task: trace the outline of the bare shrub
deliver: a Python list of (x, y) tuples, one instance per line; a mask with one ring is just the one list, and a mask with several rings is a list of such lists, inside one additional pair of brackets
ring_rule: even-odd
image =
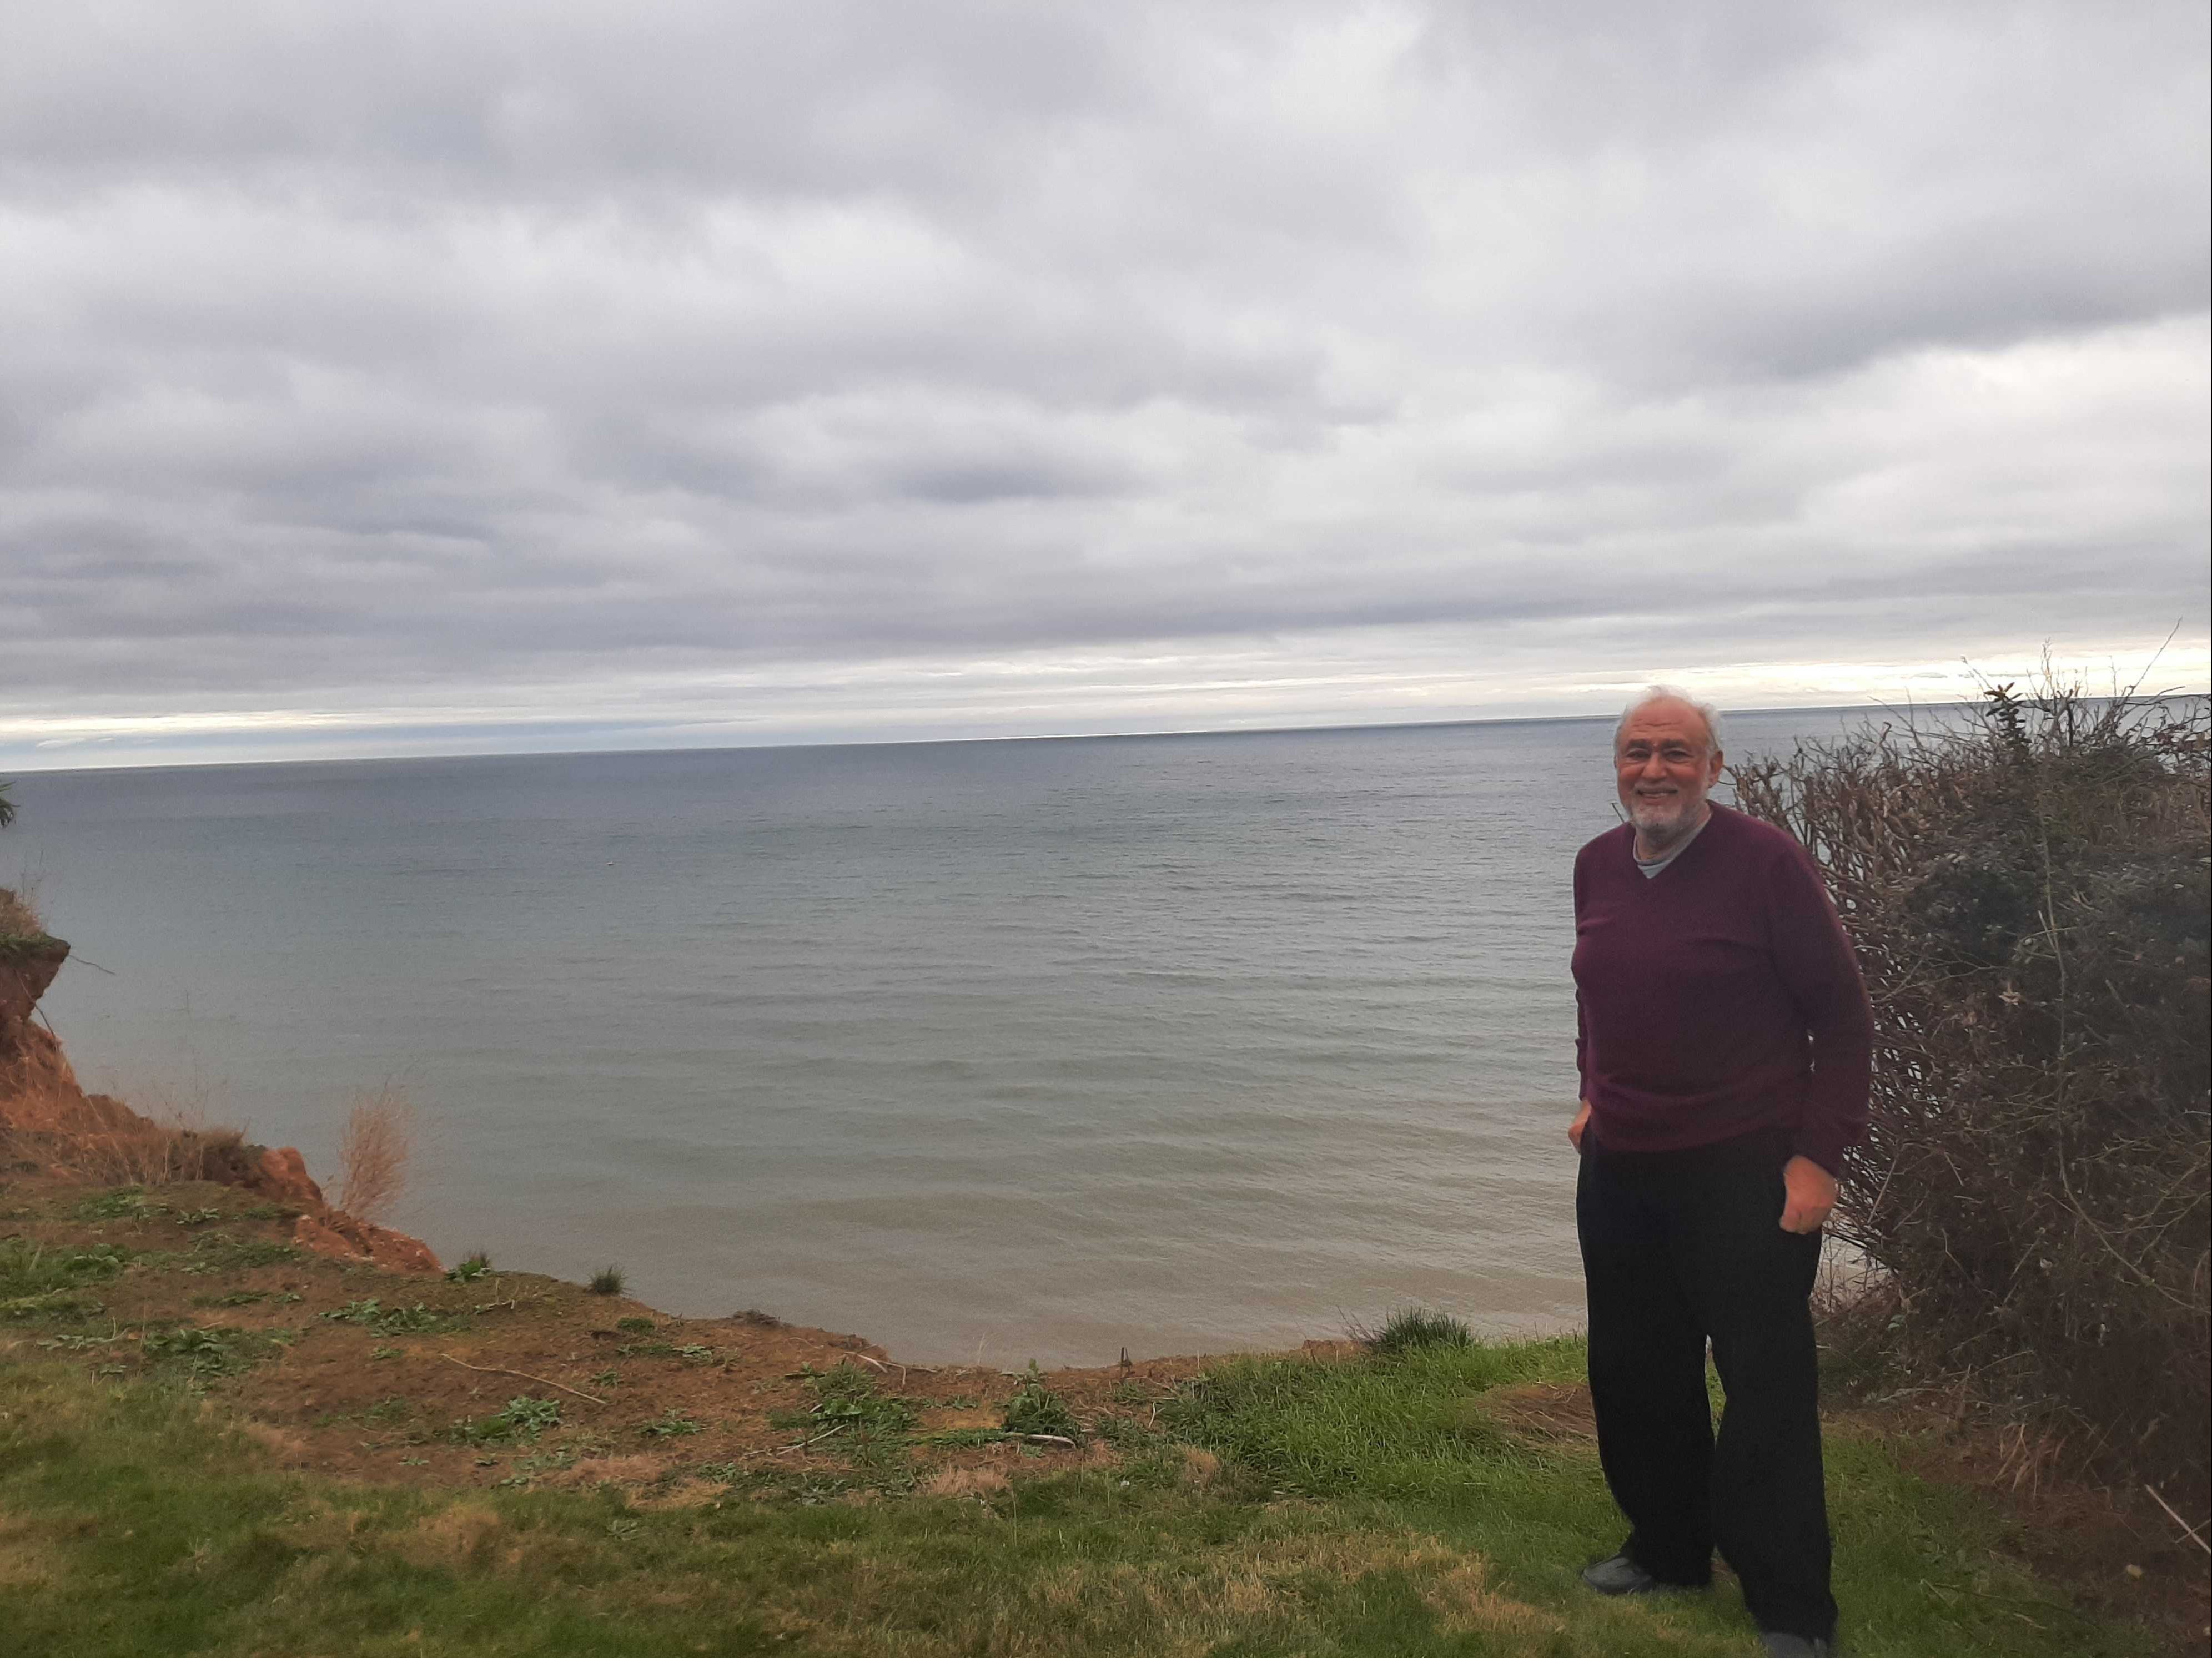
[(1790, 829), (1822, 865), (1856, 942), (1875, 1009), (1876, 1066), (1869, 1138), (1848, 1159), (1832, 1228), (1877, 1268), (1879, 1281), (1855, 1309), (1862, 1332), (1877, 1317), (1894, 1367), (1912, 1378), (1964, 1388), (2022, 1424), (2021, 1446), (2066, 1444), (2074, 1461), (2206, 1489), (2212, 1370), (2212, 1093), (2207, 1017), (2212, 981), (2212, 717), (2203, 702), (2090, 697), (2048, 677), (2027, 694), (2000, 685), (1967, 721), (1894, 723), (1734, 769), (1736, 798), (1747, 811)]
[(414, 1150), (415, 1113), (405, 1090), (388, 1084), (357, 1096), (349, 1112), (339, 1145), (340, 1193), (337, 1207), (358, 1219), (373, 1222), (387, 1212), (404, 1190), (408, 1168)]

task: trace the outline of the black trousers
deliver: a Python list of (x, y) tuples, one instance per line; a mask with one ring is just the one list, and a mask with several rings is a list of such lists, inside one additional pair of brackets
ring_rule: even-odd
[[(1657, 1579), (1687, 1586), (1709, 1582), (1715, 1546), (1740, 1578), (1747, 1609), (1762, 1629), (1832, 1639), (1836, 1624), (1818, 1412), (1816, 1348), (1808, 1303), (1820, 1255), (1820, 1236), (1782, 1231), (1785, 1148), (1761, 1141), (1666, 1153), (1606, 1153), (1586, 1139), (1576, 1203), (1589, 1312), (1589, 1373), (1604, 1476), (1632, 1529), (1623, 1552)], [(1708, 1339), (1727, 1400), (1716, 1442), (1706, 1392), (1705, 1360)]]

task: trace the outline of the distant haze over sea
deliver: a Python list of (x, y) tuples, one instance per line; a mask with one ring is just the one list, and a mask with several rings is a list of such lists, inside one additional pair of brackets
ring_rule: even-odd
[[(394, 1082), (418, 1104), (423, 1143), (409, 1199), (392, 1218), (450, 1258), (482, 1248), (504, 1266), (576, 1278), (618, 1261), (637, 1296), (674, 1312), (714, 1315), (747, 1307), (867, 1336), (915, 1361), (1105, 1363), (1117, 1355), (1291, 1345), (1416, 1301), (1497, 1331), (1558, 1327), (1582, 1315), (1565, 1130), (1575, 1098), (1569, 872), (1575, 847), (1615, 822), (1606, 720), (1215, 735), (204, 767), (22, 775), (0, 875), (27, 874), (52, 926), (78, 950), (46, 1004), (86, 1084), (301, 1146), (326, 1184), (349, 1096)], [(1732, 718), (1735, 756), (1836, 734), (1864, 714), (1798, 710)]]

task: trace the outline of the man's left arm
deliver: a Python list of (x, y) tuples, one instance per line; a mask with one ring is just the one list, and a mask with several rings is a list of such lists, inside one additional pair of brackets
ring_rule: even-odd
[(1817, 1230), (1833, 1206), (1844, 1148), (1860, 1139), (1866, 1127), (1871, 1076), (1872, 1012), (1850, 939), (1810, 857), (1798, 849), (1795, 856), (1777, 861), (1771, 899), (1775, 960), (1783, 981), (1805, 1020), (1812, 1060), (1804, 1106), (1784, 1174), (1786, 1193), (1782, 1228), (1796, 1233)]

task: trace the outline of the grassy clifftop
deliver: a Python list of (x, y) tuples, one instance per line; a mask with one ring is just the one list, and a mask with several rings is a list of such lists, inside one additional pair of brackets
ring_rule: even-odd
[[(1170, 1360), (1040, 1376), (907, 1366), (856, 1338), (789, 1327), (758, 1313), (686, 1321), (576, 1285), (471, 1260), (441, 1278), (301, 1254), (285, 1206), (230, 1187), (100, 1188), (21, 1167), (0, 1178), (0, 1625), (23, 1654), (564, 1654), (1105, 1655), (1736, 1654), (1757, 1649), (1734, 1590), (1644, 1604), (1601, 1603), (1576, 1583), (1578, 1565), (1619, 1540), (1589, 1436), (1577, 1343), (1416, 1346), (1388, 1358), (1340, 1343), (1293, 1355)], [(2165, 1540), (2075, 1503), (2061, 1574), (2037, 1569), (2053, 1509), (2025, 1515), (1915, 1472), (1934, 1448), (1892, 1422), (1839, 1417), (1830, 1430), (1839, 1581), (1851, 1649), (1863, 1655), (2138, 1655), (2201, 1646), (2197, 1565)]]

